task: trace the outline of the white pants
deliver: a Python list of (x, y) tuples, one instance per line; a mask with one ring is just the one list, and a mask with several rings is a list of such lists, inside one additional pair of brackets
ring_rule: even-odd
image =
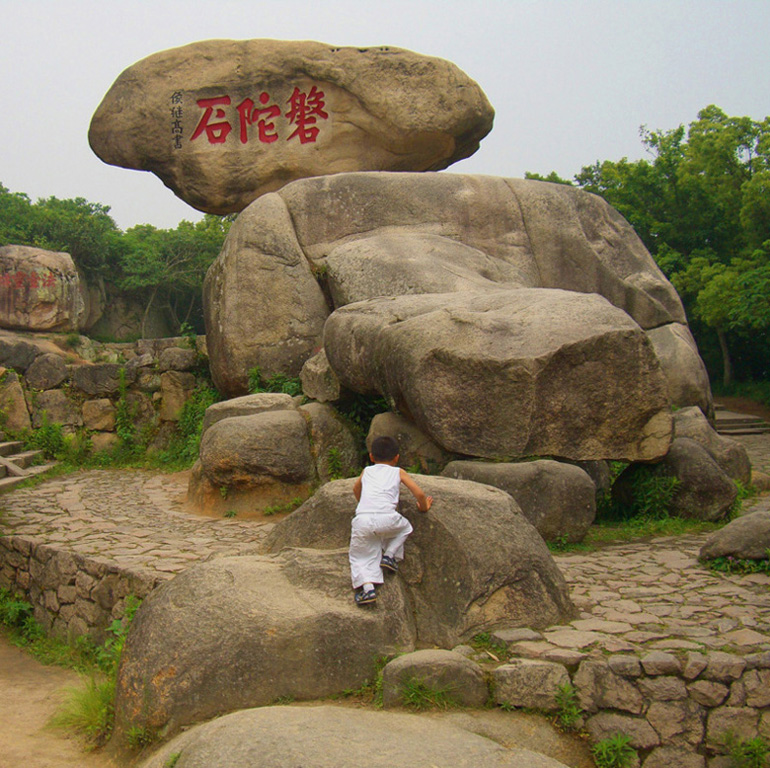
[(409, 521), (397, 512), (385, 514), (359, 514), (353, 517), (349, 554), (353, 587), (357, 588), (366, 583), (383, 584), (383, 575), (380, 563), (383, 554), (399, 560), (403, 560), (404, 544), (413, 529)]

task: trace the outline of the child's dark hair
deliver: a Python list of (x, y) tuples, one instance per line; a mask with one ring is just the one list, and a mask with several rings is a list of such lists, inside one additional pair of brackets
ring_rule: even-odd
[(394, 438), (387, 436), (382, 436), (374, 439), (371, 446), (371, 454), (374, 461), (385, 462), (393, 460), (399, 453), (399, 447), (397, 442)]

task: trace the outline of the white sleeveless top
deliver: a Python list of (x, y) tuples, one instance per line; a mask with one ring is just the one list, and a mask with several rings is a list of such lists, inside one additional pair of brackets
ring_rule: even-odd
[(362, 476), (362, 488), (361, 497), (356, 509), (356, 514), (389, 514), (397, 511), (400, 491), (400, 467), (386, 464), (375, 464), (364, 469)]

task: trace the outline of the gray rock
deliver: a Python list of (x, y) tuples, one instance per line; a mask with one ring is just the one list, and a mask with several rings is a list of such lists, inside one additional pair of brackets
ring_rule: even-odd
[(307, 424), (301, 414), (295, 410), (263, 411), (254, 415), (230, 417), (216, 422), (205, 433), (201, 441), (200, 459), (206, 476), (214, 485), (245, 488), (278, 482), (291, 485), (309, 484), (314, 478), (314, 468), (311, 458)]
[(733, 707), (724, 706), (713, 709), (709, 712), (706, 729), (706, 745), (715, 752), (727, 752), (725, 741), (727, 734), (731, 733), (736, 738), (743, 741), (755, 738), (758, 734), (759, 713), (755, 709), (747, 707)]
[(738, 655), (717, 651), (707, 653), (707, 665), (702, 675), (703, 679), (714, 680), (721, 682), (729, 683), (740, 678), (746, 668), (746, 663), (745, 659)]
[(341, 389), (339, 380), (329, 364), (325, 351), (321, 349), (318, 353), (309, 358), (303, 365), (300, 374), (302, 389), (306, 396), (320, 402), (337, 402), (341, 396)]
[(195, 365), (197, 361), (197, 356), (195, 351), (191, 349), (185, 349), (177, 347), (169, 347), (161, 352), (158, 358), (158, 367), (161, 372), (170, 370), (179, 371), (184, 371), (191, 370)]
[(663, 462), (666, 471), (680, 480), (671, 503), (671, 510), (680, 516), (708, 521), (715, 521), (723, 518), (737, 497), (737, 489), (733, 481), (717, 464), (706, 449), (692, 439), (679, 437), (674, 440)]
[(493, 695), (496, 703), (536, 709), (553, 712), (559, 709), (557, 697), (560, 688), (570, 684), (570, 678), (565, 666), (547, 661), (520, 659), (514, 659), (498, 667), (491, 673), (494, 682)]
[(660, 740), (656, 732), (644, 718), (635, 717), (609, 712), (600, 712), (587, 720), (586, 727), (593, 743), (609, 738), (619, 733), (629, 736), (631, 740), (630, 745), (637, 749), (649, 749), (658, 745)]
[(237, 768), (241, 766), (266, 768), (345, 768), (349, 766), (431, 768), (442, 765), (457, 768), (478, 768), (483, 765), (498, 768), (567, 768), (563, 763), (526, 749), (508, 748), (492, 740), (447, 723), (415, 715), (389, 712), (375, 712), (325, 705), (318, 707), (268, 707), (238, 712), (190, 729), (165, 745), (143, 764), (141, 768), (164, 768), (174, 754), (183, 754), (180, 768)]
[(608, 662), (610, 668), (613, 672), (622, 676), (634, 678), (640, 676), (642, 672), (641, 664), (639, 658), (634, 655), (627, 655), (614, 655), (609, 657)]
[(31, 420), (23, 390), (18, 375), (15, 371), (0, 368), (0, 409), (4, 415), (3, 427), (8, 430), (16, 432), (31, 428)]
[(653, 651), (646, 654), (641, 660), (642, 667), (647, 675), (655, 676), (660, 675), (678, 675), (681, 671), (681, 664), (677, 657), (672, 654), (661, 651)]
[(110, 400), (106, 398), (85, 401), (82, 408), (83, 418), (83, 423), (86, 429), (102, 431), (114, 431), (116, 420), (116, 412), (115, 408)]
[(378, 414), (372, 419), (366, 441), (367, 449), (371, 448), (373, 440), (381, 436), (393, 437), (398, 442), (400, 454), (399, 465), (413, 472), (415, 467), (419, 473), (434, 474), (438, 469), (442, 469), (452, 456), (431, 440), (429, 436), (401, 415), (390, 412)]
[[(118, 392), (120, 385), (120, 373), (124, 366), (113, 363), (102, 363), (100, 364), (74, 366), (71, 371), (71, 377), (73, 386), (90, 396), (97, 397), (114, 394)], [(125, 371), (126, 381), (130, 383), (131, 379), (131, 372)]]
[(701, 705), (711, 708), (716, 707), (723, 703), (727, 697), (729, 688), (721, 683), (705, 680), (698, 680), (688, 685), (687, 689), (691, 698)]
[[(521, 289), (478, 293), (464, 293), (374, 299), (340, 308), (327, 319), (323, 339), (329, 361), (345, 387), (363, 393), (380, 392), (402, 412), (409, 413), (417, 425), (447, 451), (495, 459), (535, 455), (554, 455), (577, 459), (652, 459), (663, 456), (669, 447), (671, 420), (662, 372), (643, 333), (628, 316), (594, 293), (589, 296), (568, 291)], [(590, 359), (590, 366), (575, 362)]]
[[(449, 648), (481, 632), (507, 627), (544, 627), (572, 617), (574, 609), (567, 595), (566, 585), (543, 541), (507, 493), (487, 486), (440, 477), (414, 476), (425, 492), (435, 498), (429, 513), (420, 515), (409, 492), (402, 493), (399, 508), (411, 521), (415, 529), (406, 544), (405, 558), (399, 573), (412, 603), (420, 642)], [(333, 549), (349, 545), (350, 521), (355, 509), (352, 479), (328, 483), (286, 519), (278, 523), (266, 539), (266, 549), (273, 552), (293, 546)]]
[(18, 340), (15, 334), (4, 338), (0, 338), (0, 365), (14, 370), (20, 373), (24, 373), (32, 363), (42, 352), (33, 344), (22, 340)]
[(184, 406), (199, 383), (193, 373), (177, 371), (167, 371), (161, 374), (160, 379), (161, 406), (159, 410), (159, 418), (163, 421), (178, 421)]
[(661, 747), (652, 751), (643, 764), (643, 768), (705, 768), (705, 758), (701, 755), (694, 752), (679, 748), (671, 747)]
[(83, 420), (80, 408), (68, 395), (63, 389), (53, 389), (38, 393), (35, 402), (35, 409), (32, 414), (32, 427), (37, 428), (43, 426), (44, 415), (49, 424), (57, 424), (74, 427), (82, 426)]
[(707, 666), (708, 662), (706, 656), (700, 653), (690, 651), (687, 653), (682, 674), (686, 680), (692, 680), (698, 677)]
[(698, 747), (703, 739), (704, 731), (705, 711), (700, 705), (689, 699), (680, 701), (660, 702), (652, 702), (646, 712), (647, 719), (656, 731), (660, 737), (662, 745), (678, 747)]
[(215, 423), (225, 418), (252, 415), (268, 411), (292, 410), (296, 407), (290, 395), (281, 393), (259, 393), (231, 399), (216, 403), (207, 408), (203, 419), (202, 432), (204, 433)]
[(674, 436), (692, 439), (706, 449), (723, 471), (730, 477), (746, 486), (751, 482), (751, 464), (745, 447), (735, 440), (718, 434), (703, 414), (701, 408), (687, 407), (674, 412)]
[(453, 461), (444, 468), (443, 475), (492, 485), (506, 491), (516, 500), (524, 514), (546, 541), (560, 541), (577, 542), (583, 539), (595, 517), (596, 511), (596, 488), (590, 477), (581, 469), (574, 465), (548, 460), (540, 460), (520, 463)]
[[(156, 53), (132, 65), (119, 76), (93, 116), (88, 136), (92, 148), (105, 163), (154, 172), (181, 198), (197, 209), (216, 214), (239, 212), (260, 195), (272, 191), (292, 180), (346, 171), (414, 171), (439, 170), (474, 153), (492, 126), (493, 110), (478, 85), (450, 62), (394, 47), (369, 48), (337, 47), (309, 41), (248, 40), (208, 40)], [(170, 109), (178, 108), (176, 134), (169, 134)], [(168, 84), (168, 72), (174, 72), (173, 87)]]
[(384, 706), (401, 706), (410, 704), (409, 694), (415, 682), (419, 683), (422, 689), (438, 696), (441, 703), (445, 700), (460, 706), (481, 708), (488, 700), (488, 692), (482, 669), (478, 664), (459, 654), (444, 650), (421, 650), (397, 657), (383, 668), (382, 693)]
[(203, 295), (211, 374), (217, 389), (227, 397), (247, 394), (249, 370), (257, 366), (265, 376), (280, 373), (297, 377), (306, 360), (320, 348), (324, 323), (329, 312), (324, 295), (299, 244), (286, 203), (277, 195), (271, 194), (259, 199), (240, 215), (231, 228), (220, 254), (208, 271), (204, 282)]
[(577, 690), (581, 708), (589, 712), (594, 713), (601, 709), (615, 709), (634, 714), (641, 714), (644, 704), (641, 694), (635, 686), (612, 671), (608, 663), (601, 659), (588, 658), (581, 663), (572, 681)]
[[(279, 364), (296, 369), (321, 346), (321, 325), (327, 311), (320, 287), (312, 290), (306, 274), (294, 265), (304, 257), (311, 261), (320, 281), (326, 282), (332, 266), (339, 267), (343, 256), (351, 264), (348, 273), (358, 281), (353, 293), (342, 285), (337, 301), (393, 291), (424, 294), (439, 289), (484, 292), (517, 288), (558, 288), (586, 295), (599, 294), (631, 316), (644, 329), (685, 322), (680, 300), (628, 224), (599, 198), (562, 185), (486, 177), (429, 174), (345, 173), (294, 182), (278, 192), (281, 202), (256, 201), (239, 219), (243, 226), (234, 226), (210, 276), (209, 288), (204, 294), (208, 326), (217, 337), (209, 348), (214, 371), (228, 363), (237, 367), (219, 390), (230, 396), (243, 394), (248, 369), (257, 364), (274, 372)], [(303, 358), (298, 364), (285, 348), (291, 339), (299, 337), (294, 349)], [(291, 270), (296, 273), (295, 296), (285, 279)], [(258, 276), (269, 270), (271, 274), (268, 291)], [(307, 320), (317, 312), (323, 312), (319, 325)], [(225, 293), (241, 296), (237, 301), (223, 299)]]
[(751, 670), (745, 673), (742, 679), (746, 693), (746, 704), (750, 707), (763, 708), (770, 707), (770, 669), (765, 669), (761, 670)]
[(33, 389), (44, 390), (56, 388), (68, 377), (69, 373), (67, 366), (61, 356), (49, 352), (38, 356), (30, 365), (25, 374), (26, 384)]
[(713, 533), (700, 550), (700, 557), (707, 560), (722, 557), (730, 556), (742, 559), (768, 559), (767, 551), (770, 547), (770, 510), (760, 510), (737, 518), (724, 527)]
[(282, 697), (311, 700), (360, 686), (374, 674), (374, 659), (379, 656), (413, 649), (414, 632), (402, 587), (397, 581), (390, 581), (380, 589), (375, 610), (363, 610), (352, 601), (346, 551), (289, 550), (272, 557), (249, 556), (221, 558), (194, 566), (152, 592), (137, 612), (123, 651), (116, 692), (116, 729), (122, 733), (132, 727), (146, 727), (170, 735), (182, 727), (236, 709), (267, 705)]
[(531, 629), (524, 627), (523, 628), (507, 629), (499, 629), (492, 633), (492, 639), (504, 645), (509, 646), (515, 643), (525, 641), (537, 641), (542, 639), (542, 634)]
[(669, 323), (646, 331), (648, 337), (651, 341), (667, 381), (669, 398), (673, 406), (684, 409), (688, 406), (696, 406), (704, 413), (713, 415), (713, 405), (708, 374), (699, 353), (694, 339), (687, 325), (680, 323)]
[(664, 676), (649, 678), (643, 678), (638, 681), (639, 689), (645, 698), (656, 701), (666, 701), (681, 700), (687, 698), (687, 689), (683, 680), (675, 676)]
[(3, 301), (0, 310), (0, 327), (38, 332), (45, 331), (59, 332), (76, 331), (83, 327), (89, 315), (89, 293), (74, 263), (70, 254), (21, 245), (5, 245), (0, 248), (0, 274), (7, 276), (8, 280), (3, 286)]
[(322, 483), (356, 475), (360, 473), (362, 465), (358, 442), (350, 427), (331, 406), (320, 403), (310, 403), (299, 407), (299, 411), (306, 419), (309, 431), (310, 449), (314, 461), (316, 474)]

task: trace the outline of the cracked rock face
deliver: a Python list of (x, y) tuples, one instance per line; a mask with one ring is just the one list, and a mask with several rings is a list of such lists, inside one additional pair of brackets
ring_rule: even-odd
[(319, 42), (262, 40), (208, 40), (154, 54), (127, 68), (114, 83), (93, 115), (88, 138), (94, 152), (106, 163), (155, 173), (176, 195), (199, 210), (219, 214), (239, 212), (260, 195), (298, 179), (333, 173), (367, 170), (412, 171), (439, 170), (474, 153), (492, 126), (494, 111), (479, 86), (452, 63), (393, 47), (337, 48)]

